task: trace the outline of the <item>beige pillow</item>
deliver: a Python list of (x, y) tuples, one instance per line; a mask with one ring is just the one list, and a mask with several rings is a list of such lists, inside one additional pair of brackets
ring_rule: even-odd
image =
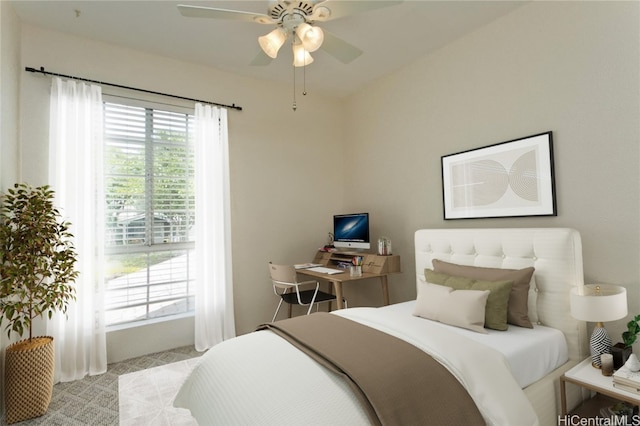
[(463, 277), (457, 277), (441, 273), (435, 272), (429, 269), (425, 269), (425, 278), (427, 282), (440, 285), (451, 287), (455, 290), (490, 290), (485, 309), (485, 327), (496, 330), (504, 331), (508, 329), (507, 318), (508, 304), (513, 283), (510, 281), (495, 281), (475, 280)]
[(419, 283), (418, 295), (413, 315), (441, 322), (450, 325), (459, 327), (486, 334), (488, 332), (484, 329), (485, 307), (490, 291), (486, 290), (454, 290), (449, 287), (428, 283)]
[(534, 267), (529, 267), (518, 270), (511, 269), (489, 268), (455, 264), (435, 259), (432, 261), (434, 271), (454, 276), (470, 278), (478, 280), (497, 281), (505, 280), (513, 282), (508, 305), (507, 323), (528, 328), (533, 328), (533, 327), (528, 315), (528, 295), (532, 276), (534, 272)]

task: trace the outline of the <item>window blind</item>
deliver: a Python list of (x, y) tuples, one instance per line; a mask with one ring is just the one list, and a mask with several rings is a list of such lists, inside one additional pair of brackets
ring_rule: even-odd
[(195, 216), (193, 149), (190, 142), (194, 117), (190, 114), (162, 110), (151, 107), (105, 102), (104, 107), (105, 139), (105, 165), (107, 276), (107, 323), (112, 324), (142, 320), (191, 311), (193, 307), (193, 276), (190, 264), (194, 243), (193, 229)]

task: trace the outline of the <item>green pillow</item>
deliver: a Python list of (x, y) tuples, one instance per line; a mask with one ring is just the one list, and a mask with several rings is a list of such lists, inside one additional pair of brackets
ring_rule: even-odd
[(534, 267), (529, 267), (517, 270), (511, 269), (481, 267), (475, 266), (454, 264), (433, 258), (432, 262), (434, 271), (451, 275), (490, 281), (499, 281), (506, 280), (513, 281), (508, 310), (507, 323), (528, 328), (534, 328), (528, 315), (528, 304), (530, 285), (534, 271)]
[(493, 281), (477, 280), (440, 273), (435, 272), (430, 269), (425, 269), (425, 278), (428, 283), (436, 284), (451, 287), (456, 290), (490, 290), (485, 309), (485, 327), (491, 329), (503, 331), (508, 329), (507, 316), (509, 299), (513, 283), (512, 281)]

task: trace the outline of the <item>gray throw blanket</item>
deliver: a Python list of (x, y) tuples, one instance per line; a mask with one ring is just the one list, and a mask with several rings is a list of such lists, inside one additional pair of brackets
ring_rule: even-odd
[(282, 337), (329, 369), (345, 378), (365, 407), (373, 424), (394, 426), (403, 425), (484, 425), (485, 421), (467, 391), (448, 370), (426, 353), (407, 342), (372, 328), (336, 315), (319, 312), (313, 314), (261, 325), (258, 330), (270, 330)]

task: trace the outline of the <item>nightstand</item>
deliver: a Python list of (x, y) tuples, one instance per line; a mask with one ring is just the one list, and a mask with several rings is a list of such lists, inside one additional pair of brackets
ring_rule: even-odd
[(583, 361), (563, 374), (560, 379), (562, 416), (567, 414), (566, 399), (566, 383), (572, 383), (599, 394), (589, 400), (584, 402), (579, 408), (584, 417), (594, 417), (599, 415), (599, 409), (605, 406), (610, 405), (615, 401), (623, 401), (635, 405), (640, 405), (640, 394), (624, 391), (613, 386), (613, 378), (610, 376), (603, 376), (600, 369), (592, 367), (590, 357)]

